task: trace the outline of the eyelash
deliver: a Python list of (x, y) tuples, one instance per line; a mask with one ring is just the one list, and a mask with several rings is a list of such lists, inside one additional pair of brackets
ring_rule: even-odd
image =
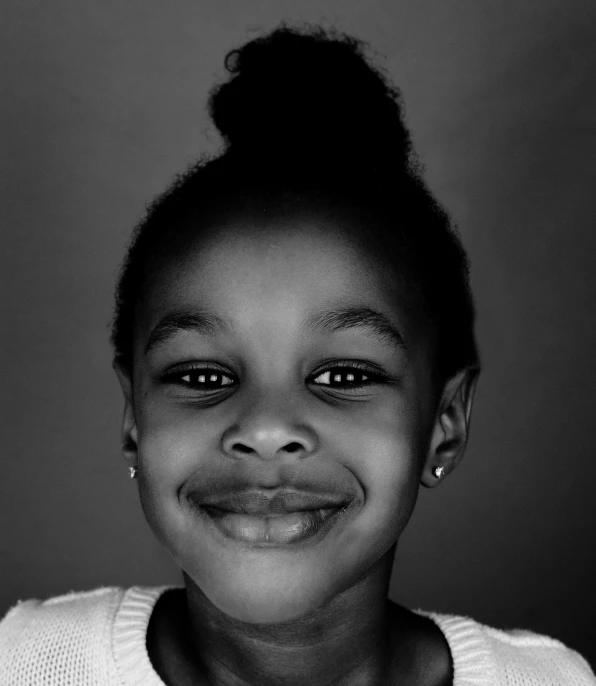
[[(235, 385), (232, 375), (219, 368), (204, 366), (195, 366), (169, 372), (165, 375), (164, 380), (169, 383), (173, 383), (194, 390), (200, 390), (204, 392), (211, 392), (221, 390)], [(230, 382), (210, 388), (209, 384), (224, 378), (230, 379)], [(184, 380), (188, 377), (188, 381)]]
[[(309, 376), (306, 381), (316, 387), (334, 390), (355, 390), (370, 386), (389, 382), (388, 375), (366, 364), (356, 361), (340, 361), (324, 367)], [(237, 383), (233, 375), (220, 368), (205, 366), (194, 366), (168, 372), (164, 377), (164, 381), (184, 387), (190, 390), (211, 393), (234, 387)], [(326, 377), (326, 383), (313, 383), (321, 377)], [(220, 381), (220, 386), (213, 387), (208, 384)], [(222, 379), (228, 379), (227, 383), (221, 383)], [(333, 382), (339, 384), (334, 386)]]
[[(327, 383), (314, 384), (320, 387), (327, 388), (333, 390), (354, 390), (382, 383), (388, 383), (389, 377), (381, 371), (361, 362), (353, 361), (341, 361), (325, 367), (311, 375), (307, 381), (312, 382), (318, 378), (326, 376)], [(344, 377), (343, 383), (336, 377)], [(338, 383), (338, 386), (332, 386), (333, 382)], [(360, 377), (360, 382), (356, 381), (356, 377)]]

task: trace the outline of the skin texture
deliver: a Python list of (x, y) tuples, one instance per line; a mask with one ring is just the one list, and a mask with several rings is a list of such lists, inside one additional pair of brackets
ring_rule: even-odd
[[(152, 276), (138, 309), (133, 371), (115, 365), (126, 399), (123, 427), (126, 460), (138, 467), (140, 500), (151, 528), (185, 573), (185, 598), (172, 596), (158, 604), (147, 639), (151, 657), (166, 683), (245, 684), (380, 684), (399, 676), (406, 683), (450, 683), (449, 649), (433, 624), (387, 602), (387, 591), (396, 542), (411, 516), (420, 483), (434, 487), (433, 467), (443, 466), (447, 474), (456, 466), (466, 444), (476, 373), (464, 370), (438, 390), (432, 378), (432, 338), (406, 300), (392, 267), (363, 249), (355, 228), (314, 217), (282, 218), (267, 221), (227, 220), (168, 258)], [(344, 498), (348, 506), (329, 529), (300, 543), (268, 547), (225, 538), (196, 504), (226, 487), (274, 492), (280, 489), (318, 489)], [(362, 325), (335, 331), (308, 326), (309, 318), (323, 311), (348, 307), (372, 310), (385, 316), (405, 343), (400, 347)], [(150, 339), (157, 324), (170, 314), (186, 315), (186, 326)], [(221, 319), (225, 328), (188, 326), (192, 314), (208, 312)], [(199, 384), (196, 368), (220, 374), (210, 390)], [(329, 371), (342, 374), (342, 384), (330, 385)], [(355, 382), (344, 384), (347, 372), (354, 375)]]

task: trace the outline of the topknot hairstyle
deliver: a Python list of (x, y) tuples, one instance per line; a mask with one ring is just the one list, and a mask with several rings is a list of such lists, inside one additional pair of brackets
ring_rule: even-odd
[(269, 158), (292, 157), (290, 168), (307, 164), (313, 172), (313, 156), (317, 158), (316, 168), (332, 168), (336, 173), (350, 159), (361, 167), (382, 167), (400, 174), (408, 170), (411, 153), (410, 137), (402, 123), (398, 91), (390, 87), (382, 76), (364, 60), (362, 43), (353, 38), (328, 34), (320, 30), (309, 33), (299, 33), (281, 28), (266, 37), (257, 39), (228, 54), (225, 63), (233, 78), (214, 91), (210, 99), (210, 114), (231, 152), (241, 155), (265, 151)]
[(298, 30), (284, 26), (229, 53), (224, 63), (231, 78), (211, 91), (208, 110), (225, 143), (219, 155), (201, 159), (155, 200), (135, 230), (117, 285), (112, 341), (116, 355), (125, 366), (132, 366), (135, 309), (157, 258), (209, 224), (209, 219), (230, 208), (270, 213), (310, 207), (339, 207), (355, 211), (366, 225), (366, 239), (381, 245), (406, 272), (425, 314), (435, 327), (438, 349), (435, 372), (442, 381), (462, 368), (479, 366), (474, 333), (474, 307), (469, 285), (467, 258), (456, 231), (424, 183), (402, 115), (401, 95), (365, 57), (363, 43), (352, 37), (316, 28)]

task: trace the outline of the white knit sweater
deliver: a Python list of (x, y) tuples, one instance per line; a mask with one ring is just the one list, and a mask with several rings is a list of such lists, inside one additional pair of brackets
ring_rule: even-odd
[[(30, 600), (16, 604), (0, 624), (0, 686), (165, 686), (152, 667), (146, 648), (146, 634), (149, 618), (156, 601), (167, 587), (153, 588), (133, 587), (129, 589), (105, 588), (83, 593), (73, 593), (44, 601)], [(553, 639), (523, 631), (504, 632), (484, 626), (464, 617), (420, 612), (434, 621), (443, 632), (451, 650), (454, 667), (454, 686), (581, 686), (596, 685), (596, 679), (587, 663), (580, 655)]]

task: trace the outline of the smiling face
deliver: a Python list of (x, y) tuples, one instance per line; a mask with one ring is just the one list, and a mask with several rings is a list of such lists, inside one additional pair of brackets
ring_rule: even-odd
[(313, 217), (300, 221), (281, 218), (266, 225), (237, 220), (215, 228), (156, 271), (138, 308), (132, 386), (125, 425), (139, 467), (139, 487), (143, 509), (155, 534), (190, 578), (219, 609), (232, 617), (251, 622), (292, 620), (316, 609), (356, 582), (386, 555), (389, 567), (392, 548), (412, 513), (436, 415), (436, 398), (431, 379), (431, 349), (425, 331), (406, 306), (395, 273), (376, 256), (364, 250), (355, 231)]

